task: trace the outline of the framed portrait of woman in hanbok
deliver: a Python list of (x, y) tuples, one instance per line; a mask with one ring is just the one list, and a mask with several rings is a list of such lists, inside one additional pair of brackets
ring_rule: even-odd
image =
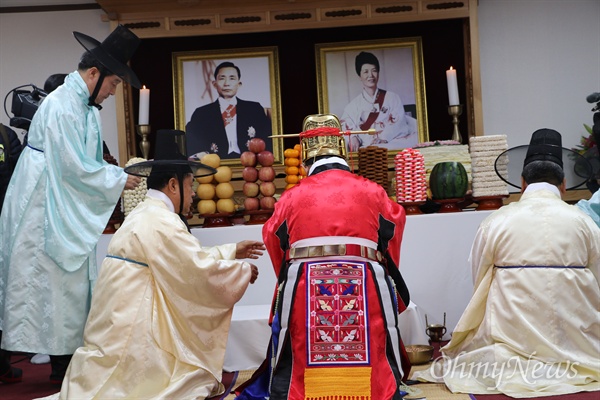
[(255, 138), (264, 139), (267, 150), (272, 151), (276, 162), (283, 164), (283, 142), (281, 138), (269, 138), (275, 133), (280, 132), (282, 128), (277, 47), (258, 48), (181, 52), (172, 53), (173, 71), (175, 122), (176, 128), (186, 132), (186, 144), (188, 156), (214, 153), (220, 157), (223, 165), (241, 166), (240, 159), (241, 154), (249, 150), (250, 141)]
[(365, 41), (316, 44), (317, 83), (319, 107), (319, 112), (338, 115), (343, 131), (368, 131), (369, 133), (351, 135), (347, 141), (348, 152), (356, 152), (360, 148), (372, 145), (387, 148), (389, 154), (395, 154), (398, 150), (411, 147), (419, 143), (428, 141), (427, 116), (421, 37), (403, 38)]

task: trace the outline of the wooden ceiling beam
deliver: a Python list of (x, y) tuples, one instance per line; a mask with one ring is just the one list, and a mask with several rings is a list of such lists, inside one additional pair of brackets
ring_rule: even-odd
[(317, 1), (313, 0), (222, 0), (218, 1), (188, 0), (156, 0), (152, 1), (132, 0), (96, 0), (106, 13), (104, 20), (125, 25), (142, 38), (167, 37), (289, 30), (334, 27), (368, 25), (441, 19), (470, 18), (470, 1), (420, 0), (405, 0), (401, 1), (379, 0), (356, 1), (336, 0)]

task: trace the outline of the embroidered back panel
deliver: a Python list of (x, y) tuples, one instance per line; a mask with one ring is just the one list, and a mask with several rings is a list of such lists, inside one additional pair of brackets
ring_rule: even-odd
[(368, 342), (368, 328), (367, 297), (365, 291), (365, 278), (366, 264), (359, 262), (324, 262), (306, 262), (306, 278), (308, 319), (307, 324), (307, 340), (308, 366), (343, 365), (347, 366), (356, 365), (370, 365)]

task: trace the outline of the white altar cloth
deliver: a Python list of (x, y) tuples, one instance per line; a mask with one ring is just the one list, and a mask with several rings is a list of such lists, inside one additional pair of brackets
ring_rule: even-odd
[[(401, 247), (400, 270), (410, 291), (411, 301), (418, 306), (414, 313), (408, 311), (401, 316), (401, 331), (405, 345), (427, 343), (427, 337), (423, 336), (425, 331), (425, 315), (429, 324), (442, 323), (446, 312), (447, 340), (472, 296), (473, 286), (468, 259), (473, 239), (480, 223), (492, 211), (463, 211), (465, 212), (408, 216)], [(269, 337), (267, 322), (269, 307), (273, 298), (276, 278), (267, 253), (253, 262), (259, 267), (259, 278), (248, 289), (234, 310), (225, 364), (227, 368), (236, 370), (245, 369), (261, 361), (264, 356)], [(237, 225), (223, 228), (193, 228), (192, 233), (206, 246), (250, 240), (262, 240), (262, 225)], [(111, 235), (106, 234), (101, 237), (97, 247), (98, 266), (103, 262)], [(250, 336), (246, 333), (251, 330), (267, 332)]]

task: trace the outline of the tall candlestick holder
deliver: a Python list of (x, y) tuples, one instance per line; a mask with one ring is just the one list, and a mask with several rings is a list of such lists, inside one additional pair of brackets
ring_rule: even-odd
[(146, 160), (149, 158), (150, 148), (150, 143), (148, 137), (151, 131), (151, 127), (148, 123), (143, 125), (136, 125), (137, 133), (141, 136), (142, 140), (140, 143), (140, 148), (142, 152), (143, 156)]
[(462, 105), (449, 105), (448, 108), (448, 112), (450, 116), (452, 116), (453, 129), (452, 140), (457, 141), (462, 144), (462, 137), (460, 133), (458, 125), (459, 121), (459, 117), (462, 113)]

